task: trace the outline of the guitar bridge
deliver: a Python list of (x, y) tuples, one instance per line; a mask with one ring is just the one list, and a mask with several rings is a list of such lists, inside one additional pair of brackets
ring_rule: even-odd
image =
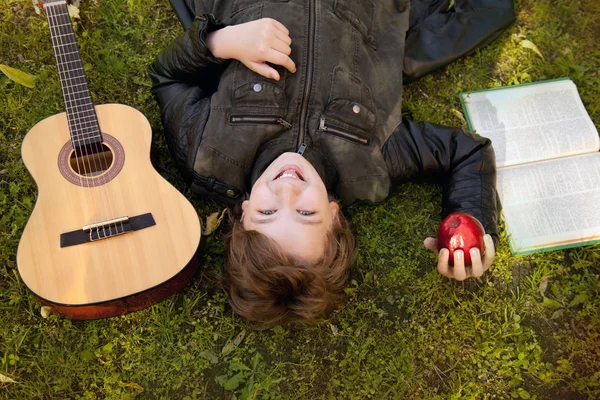
[(83, 231), (88, 233), (89, 237), (89, 241), (94, 241), (104, 239), (115, 236), (123, 234), (130, 230), (129, 217), (121, 217), (119, 218), (99, 223), (89, 225), (82, 227)]
[(156, 223), (151, 213), (130, 217), (122, 217), (98, 223), (87, 225), (77, 230), (61, 234), (60, 237), (60, 248), (106, 239), (124, 234), (129, 232), (146, 228), (155, 225)]

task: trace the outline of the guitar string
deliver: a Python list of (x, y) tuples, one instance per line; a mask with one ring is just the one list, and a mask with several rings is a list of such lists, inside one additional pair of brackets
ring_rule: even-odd
[[(59, 14), (49, 11), (56, 7), (64, 6), (68, 16), (68, 10), (65, 3), (60, 2), (46, 8), (47, 15), (50, 23), (50, 28), (56, 42), (54, 49), (58, 64), (59, 74), (64, 76), (61, 77), (61, 85), (67, 113), (67, 120), (71, 135), (71, 142), (74, 150), (77, 169), (81, 186), (86, 188), (93, 205), (93, 211), (87, 205), (86, 195), (83, 196), (88, 212), (88, 225), (94, 222), (93, 218), (100, 210), (96, 202), (96, 198), (92, 192), (89, 177), (92, 171), (91, 163), (90, 165), (86, 146), (77, 147), (77, 128), (81, 128), (82, 126), (76, 116), (85, 112), (83, 108), (79, 111), (78, 104), (80, 100), (75, 93), (69, 93), (70, 74), (76, 70), (68, 67), (69, 60), (64, 52), (68, 46), (74, 46), (62, 37), (71, 37), (67, 32), (63, 34), (60, 28)], [(80, 168), (83, 168), (85, 179), (81, 174)], [(65, 49), (61, 52), (59, 46)], [(82, 150), (87, 154), (81, 154)], [(90, 232), (90, 239), (93, 233)]]
[[(97, 135), (102, 138), (100, 127), (92, 100), (79, 49), (68, 11), (66, 3), (61, 6), (62, 10), (62, 14), (58, 19), (63, 16), (63, 25), (66, 29), (66, 33), (71, 37), (73, 41), (72, 45), (73, 49), (69, 54), (71, 54), (69, 63), (80, 64), (81, 70), (81, 84), (85, 89), (83, 92), (87, 94), (88, 100), (88, 107), (92, 107), (87, 113), (91, 112), (91, 116), (87, 117), (92, 119), (91, 124), (93, 124), (92, 129), (96, 131)], [(96, 190), (104, 199), (105, 203), (108, 207), (108, 212), (102, 221), (106, 221), (121, 217), (114, 212), (115, 208), (110, 194), (104, 185), (109, 182), (99, 183), (103, 187)], [(110, 166), (105, 157), (101, 154), (103, 149), (102, 143), (94, 142), (93, 146), (95, 152), (91, 156), (94, 166), (94, 170), (98, 172), (97, 158), (103, 173), (107, 173)], [(114, 224), (115, 233), (119, 234), (119, 225), (121, 229), (120, 233), (124, 233), (124, 226), (122, 221)], [(85, 150), (88, 161), (91, 155), (87, 153), (89, 147), (85, 145), (81, 147)], [(112, 227), (110, 223), (108, 226), (109, 235), (112, 236)], [(101, 228), (106, 238), (106, 225)], [(113, 151), (113, 164), (116, 159), (116, 155)], [(92, 156), (97, 153), (99, 157)], [(100, 237), (98, 228), (97, 233)], [(104, 178), (98, 178), (100, 181)], [(89, 120), (86, 124), (90, 124)], [(95, 178), (92, 175), (91, 179)]]

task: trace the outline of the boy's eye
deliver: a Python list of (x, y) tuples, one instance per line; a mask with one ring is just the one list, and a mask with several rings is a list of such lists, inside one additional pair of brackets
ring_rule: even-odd
[(272, 215), (277, 211), (275, 210), (262, 210), (264, 211), (258, 211), (262, 214), (267, 215)]
[(305, 216), (309, 216), (315, 214), (314, 212), (310, 211), (306, 211), (298, 210), (299, 214)]

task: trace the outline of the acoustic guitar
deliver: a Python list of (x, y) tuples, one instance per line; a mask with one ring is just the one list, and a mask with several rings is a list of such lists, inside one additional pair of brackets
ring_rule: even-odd
[(65, 0), (47, 0), (39, 4), (45, 9), (64, 99), (66, 112), (49, 117), (36, 124), (25, 136), (22, 146), (22, 159), (38, 187), (37, 201), (19, 243), (17, 255), (18, 270), (25, 284), (41, 302), (65, 317), (75, 319), (93, 319), (114, 316), (141, 309), (164, 299), (187, 285), (197, 269), (201, 231), (198, 215), (187, 199), (155, 171), (150, 161), (151, 129), (145, 116), (130, 106), (118, 104), (93, 105), (74, 33)]

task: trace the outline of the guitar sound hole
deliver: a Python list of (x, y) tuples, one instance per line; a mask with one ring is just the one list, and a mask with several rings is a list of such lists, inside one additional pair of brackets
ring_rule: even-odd
[(108, 171), (113, 164), (114, 158), (111, 148), (102, 143), (100, 146), (92, 146), (72, 151), (69, 158), (69, 163), (73, 171), (80, 176), (91, 178), (101, 175)]
[(75, 185), (85, 187), (93, 187), (102, 185), (109, 182), (117, 176), (123, 168), (125, 160), (125, 153), (123, 147), (117, 139), (109, 134), (102, 132), (103, 141), (101, 145), (91, 145), (85, 150), (80, 151), (76, 154), (73, 148), (71, 139), (65, 142), (58, 156), (58, 167), (62, 175), (66, 180)]

